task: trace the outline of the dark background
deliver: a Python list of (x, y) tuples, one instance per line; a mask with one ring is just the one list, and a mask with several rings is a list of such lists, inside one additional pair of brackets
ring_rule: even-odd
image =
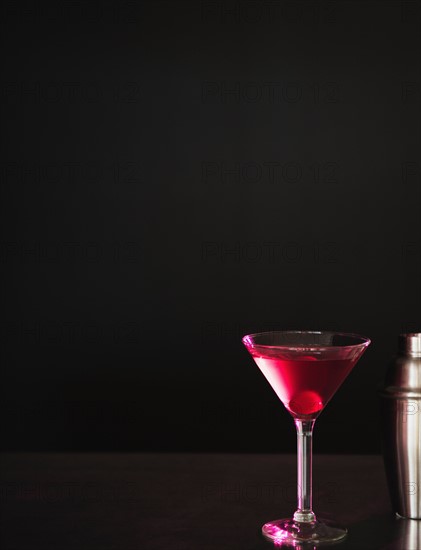
[(377, 390), (401, 332), (421, 330), (420, 57), (420, 6), (418, 2), (175, 2), (138, 2), (64, 3), (49, 7), (42, 2), (6, 3), (1, 13), (3, 51), (1, 100), (3, 151), (1, 176), (3, 305), (1, 309), (1, 446), (3, 450), (153, 450), (283, 452), (295, 450), (294, 424), (240, 343), (242, 334), (267, 329), (331, 329), (356, 332), (373, 338), (371, 347), (322, 415), (315, 432), (316, 452), (380, 452)]

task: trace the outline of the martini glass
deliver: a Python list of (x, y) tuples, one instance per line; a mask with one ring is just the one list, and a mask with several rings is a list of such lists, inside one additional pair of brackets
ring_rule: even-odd
[(339, 541), (346, 536), (347, 530), (327, 520), (317, 519), (312, 509), (312, 434), (315, 420), (351, 371), (370, 343), (368, 338), (349, 333), (303, 331), (271, 331), (244, 336), (242, 340), (247, 349), (281, 401), (294, 419), (297, 431), (297, 484), (298, 506), (292, 518), (271, 521), (262, 527), (263, 536), (280, 546), (285, 545), (295, 546), (305, 543), (321, 544)]

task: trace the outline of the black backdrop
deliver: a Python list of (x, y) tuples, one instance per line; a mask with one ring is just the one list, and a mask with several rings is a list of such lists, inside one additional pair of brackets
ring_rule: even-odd
[(359, 332), (372, 338), (373, 344), (316, 424), (315, 450), (321, 452), (379, 452), (377, 389), (401, 331), (421, 330), (420, 99), (420, 7), (418, 2), (278, 2), (154, 2), (63, 3), (47, 8), (43, 2), (6, 3), (2, 9), (3, 72), (1, 97), (3, 150), (1, 180), (3, 305), (1, 309), (1, 447), (10, 450), (161, 450), (281, 452), (295, 450), (294, 425), (239, 341), (245, 332), (279, 328), (328, 329)]

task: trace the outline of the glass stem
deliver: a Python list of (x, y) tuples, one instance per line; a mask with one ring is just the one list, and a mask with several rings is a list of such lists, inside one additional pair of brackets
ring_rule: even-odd
[(305, 420), (295, 419), (295, 423), (297, 431), (297, 484), (298, 508), (294, 515), (294, 520), (298, 522), (313, 522), (316, 518), (312, 510), (312, 437), (315, 420)]

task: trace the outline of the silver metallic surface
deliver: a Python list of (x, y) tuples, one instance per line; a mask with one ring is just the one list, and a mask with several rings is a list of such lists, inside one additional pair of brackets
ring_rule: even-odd
[(421, 519), (421, 333), (399, 336), (399, 354), (392, 362), (387, 370), (384, 387), (381, 392), (383, 455), (392, 503), (395, 513), (404, 518)]
[(421, 333), (410, 333), (406, 334), (401, 334), (399, 337), (399, 352), (408, 355), (417, 356), (421, 356)]

